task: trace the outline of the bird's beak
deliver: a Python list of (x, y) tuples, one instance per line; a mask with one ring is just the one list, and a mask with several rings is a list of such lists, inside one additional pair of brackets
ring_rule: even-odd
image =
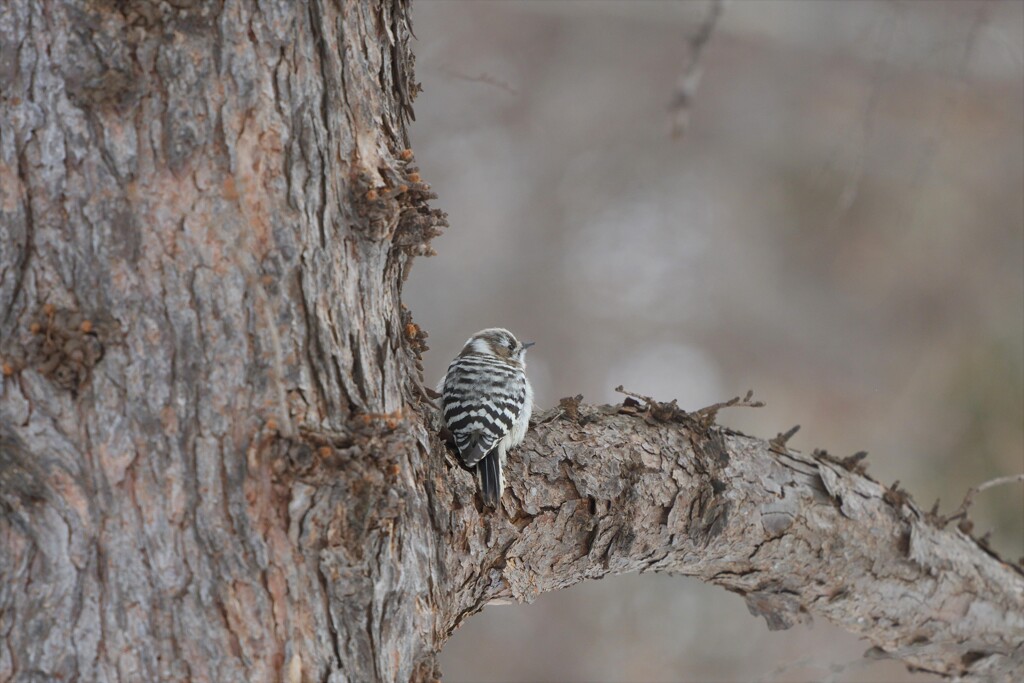
[(523, 344), (523, 346), (524, 350), (529, 348), (535, 345), (535, 342), (528, 342)]

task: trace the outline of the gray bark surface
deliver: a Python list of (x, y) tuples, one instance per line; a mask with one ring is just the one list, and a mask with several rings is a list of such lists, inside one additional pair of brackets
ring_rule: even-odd
[(594, 576), (644, 570), (688, 573), (741, 593), (771, 627), (786, 627), (811, 612), (840, 623), (911, 664), (950, 676), (1007, 677), (1020, 668), (1024, 579), (957, 530), (941, 530), (903, 497), (826, 460), (808, 458), (661, 407), (585, 408), (572, 403), (536, 425), (512, 464), (502, 513), (482, 514), (473, 477), (447, 457), (433, 409), (423, 401), (418, 362), (425, 336), (400, 304), (408, 266), (445, 224), (408, 148), (406, 128), (415, 92), (407, 2), (96, 2), (9, 0), (0, 11), (0, 570), (0, 680), (343, 681), (435, 680), (435, 654), (462, 620), (493, 600), (523, 600)]

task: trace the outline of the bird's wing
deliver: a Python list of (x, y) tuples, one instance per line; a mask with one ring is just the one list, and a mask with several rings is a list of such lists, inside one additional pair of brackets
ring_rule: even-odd
[(510, 432), (522, 409), (525, 392), (525, 378), (522, 372), (490, 360), (460, 359), (449, 368), (444, 385), (443, 410), (445, 422), (453, 435), (462, 461), (468, 467), (473, 467), (492, 450), (500, 439)]

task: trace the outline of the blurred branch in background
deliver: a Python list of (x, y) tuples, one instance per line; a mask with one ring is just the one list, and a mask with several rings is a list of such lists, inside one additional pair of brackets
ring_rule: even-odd
[(461, 80), (489, 85), (500, 89), (511, 95), (518, 95), (517, 90), (508, 83), (502, 80), (485, 73), (481, 73), (474, 75), (466, 74), (451, 68), (446, 67), (439, 70), (449, 77)]
[(942, 523), (944, 524), (961, 518), (966, 519), (968, 509), (973, 503), (974, 496), (983, 491), (998, 486), (1014, 483), (1024, 482), (1024, 473), (1020, 474), (996, 478), (970, 488), (966, 494), (961, 504), (955, 512), (948, 516), (942, 518)]
[(706, 17), (698, 29), (688, 40), (688, 55), (682, 72), (676, 84), (670, 108), (672, 119), (672, 137), (679, 138), (685, 134), (689, 124), (691, 102), (699, 85), (703, 70), (701, 60), (703, 50), (710, 39), (722, 14), (726, 0), (710, 0)]

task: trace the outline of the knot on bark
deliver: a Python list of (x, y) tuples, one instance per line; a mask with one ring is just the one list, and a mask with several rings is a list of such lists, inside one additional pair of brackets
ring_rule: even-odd
[(32, 319), (28, 327), (29, 337), (19, 345), (12, 343), (4, 349), (4, 374), (9, 375), (26, 368), (33, 368), (58, 386), (75, 394), (87, 384), (95, 367), (103, 357), (106, 345), (117, 335), (117, 326), (114, 321), (98, 316), (87, 316), (81, 312), (71, 309), (59, 309), (47, 303)]
[(448, 225), (447, 216), (443, 211), (430, 208), (429, 201), (438, 198), (422, 177), (417, 166), (413, 164), (414, 156), (410, 148), (402, 151), (394, 161), (393, 167), (377, 168), (377, 177), (384, 182), (378, 185), (376, 179), (365, 173), (352, 179), (352, 204), (359, 219), (355, 226), (372, 241), (390, 240), (396, 248), (411, 256), (436, 254), (430, 245), (433, 238), (439, 236)]
[(746, 605), (750, 613), (755, 616), (764, 616), (769, 631), (786, 630), (797, 624), (810, 621), (810, 616), (803, 607), (795, 596), (787, 592), (758, 591), (750, 593), (745, 596)]

